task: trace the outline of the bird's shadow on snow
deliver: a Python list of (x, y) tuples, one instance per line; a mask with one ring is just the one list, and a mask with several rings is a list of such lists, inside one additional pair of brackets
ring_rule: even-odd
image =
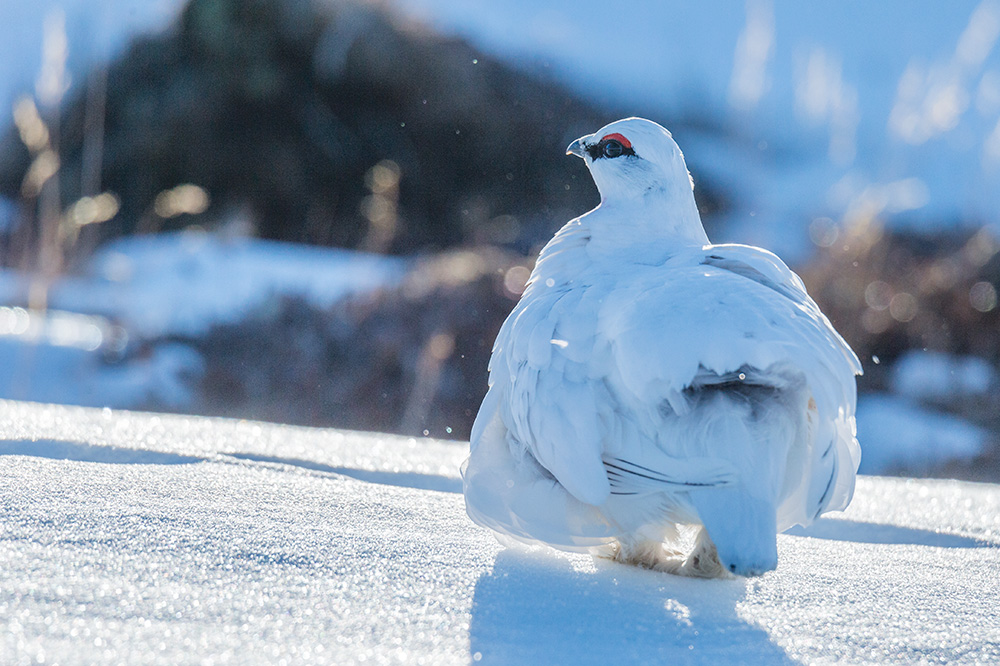
[(732, 662), (772, 664), (796, 663), (761, 629), (739, 618), (736, 605), (746, 596), (746, 580), (693, 580), (602, 561), (597, 562), (597, 571), (575, 570), (572, 560), (551, 554), (509, 549), (498, 554), (492, 570), (479, 578), (475, 586), (470, 625), (470, 657), (482, 663), (615, 663)]
[(843, 519), (821, 518), (807, 528), (797, 527), (787, 530), (785, 534), (798, 537), (806, 537), (829, 540), (869, 544), (896, 545), (918, 545), (947, 548), (964, 548), (997, 547), (997, 544), (965, 536), (942, 532), (887, 524), (871, 523)]
[(112, 446), (105, 446), (66, 440), (42, 439), (35, 440), (24, 439), (20, 440), (0, 440), (0, 455), (27, 456), (59, 460), (113, 464), (187, 464), (201, 462), (207, 459), (201, 457), (184, 455), (168, 452), (159, 452), (137, 449), (130, 449)]
[(462, 493), (462, 480), (439, 475), (411, 472), (402, 472), (380, 471), (334, 466), (308, 460), (255, 454), (229, 452), (225, 455), (232, 458), (254, 462), (282, 465), (323, 473), (349, 477), (370, 483), (444, 492), (455, 493)]

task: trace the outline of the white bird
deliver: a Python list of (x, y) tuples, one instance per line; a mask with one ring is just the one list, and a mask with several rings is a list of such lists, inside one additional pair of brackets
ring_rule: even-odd
[(518, 540), (610, 557), (629, 564), (690, 576), (760, 575), (777, 567), (776, 534), (796, 524), (807, 525), (824, 512), (845, 509), (852, 497), (861, 452), (855, 436), (856, 375), (861, 373), (860, 361), (806, 292), (802, 280), (771, 252), (742, 244), (710, 244), (701, 222), (683, 155), (667, 129), (642, 118), (627, 118), (573, 142), (566, 151), (584, 159), (600, 191), (601, 204), (559, 230), (541, 252), (524, 293), (498, 334), (490, 362), (489, 389), (473, 426), (470, 457), (462, 467), (467, 511), (476, 523)]

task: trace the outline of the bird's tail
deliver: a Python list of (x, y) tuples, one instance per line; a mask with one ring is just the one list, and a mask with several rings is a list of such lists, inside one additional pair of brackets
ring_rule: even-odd
[(774, 569), (777, 563), (776, 535), (778, 507), (792, 486), (787, 476), (789, 462), (797, 458), (790, 454), (799, 443), (802, 418), (796, 416), (796, 411), (786, 398), (798, 400), (797, 396), (782, 396), (773, 388), (762, 387), (742, 392), (708, 391), (691, 416), (702, 416), (702, 426), (696, 431), (705, 454), (724, 457), (740, 472), (737, 482), (723, 486), (690, 489), (688, 494), (692, 505), (716, 547), (720, 560), (727, 569), (739, 575), (752, 576)]
[(738, 486), (695, 491), (691, 492), (691, 500), (706, 530), (716, 546), (719, 558), (724, 567), (733, 573), (743, 576), (758, 576), (777, 567), (776, 511), (772, 502), (755, 496), (742, 484)]

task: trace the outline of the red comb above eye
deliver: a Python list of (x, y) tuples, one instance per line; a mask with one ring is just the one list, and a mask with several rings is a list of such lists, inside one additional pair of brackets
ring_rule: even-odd
[(631, 148), (632, 144), (626, 137), (619, 133), (612, 133), (602, 137), (601, 141), (616, 140), (622, 144), (626, 148)]

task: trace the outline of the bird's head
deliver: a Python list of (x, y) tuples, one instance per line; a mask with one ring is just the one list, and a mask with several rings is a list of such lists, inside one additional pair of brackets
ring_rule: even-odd
[(614, 122), (589, 135), (579, 138), (569, 145), (567, 153), (583, 158), (589, 168), (604, 201), (622, 200), (652, 196), (688, 199), (693, 203), (692, 183), (681, 151), (668, 131), (657, 123), (641, 118), (633, 117)]

